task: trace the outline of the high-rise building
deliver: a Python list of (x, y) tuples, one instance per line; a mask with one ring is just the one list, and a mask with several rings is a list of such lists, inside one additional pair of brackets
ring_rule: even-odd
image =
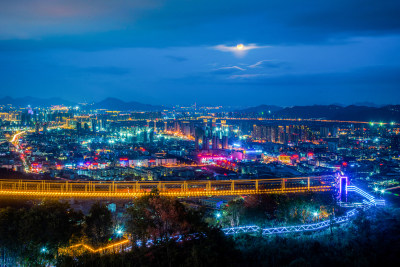
[(198, 150), (200, 149), (199, 143), (200, 141), (200, 137), (201, 139), (204, 135), (204, 132), (202, 128), (200, 127), (195, 127), (195, 149)]
[(204, 150), (208, 150), (209, 148), (209, 140), (206, 134), (203, 135), (202, 149)]
[(93, 118), (92, 120), (91, 118), (91, 127), (93, 132), (96, 132), (97, 130), (97, 119)]
[(154, 132), (151, 128), (149, 134), (149, 139), (150, 143), (153, 143), (154, 139)]
[(227, 136), (223, 136), (222, 139), (222, 149), (228, 149), (228, 137)]
[(321, 127), (320, 130), (320, 136), (321, 138), (325, 138), (329, 136), (329, 128), (327, 127)]
[(214, 150), (218, 149), (218, 141), (216, 140), (218, 140), (217, 136), (214, 135), (212, 138), (212, 149)]

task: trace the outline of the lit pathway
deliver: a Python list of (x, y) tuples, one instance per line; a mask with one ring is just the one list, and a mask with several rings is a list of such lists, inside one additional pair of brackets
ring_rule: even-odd
[(157, 189), (162, 196), (185, 197), (215, 196), (232, 195), (266, 194), (287, 193), (300, 193), (310, 191), (320, 192), (333, 190), (334, 178), (331, 176), (320, 176), (318, 177), (305, 177), (253, 180), (190, 181), (140, 182), (103, 182), (99, 181), (79, 182), (66, 181), (20, 180), (0, 180), (0, 196), (21, 196), (31, 198), (40, 198), (44, 197), (57, 198), (127, 198), (138, 197), (150, 194), (152, 190)]

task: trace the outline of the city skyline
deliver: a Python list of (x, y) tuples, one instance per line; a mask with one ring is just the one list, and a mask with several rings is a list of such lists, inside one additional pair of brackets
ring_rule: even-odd
[(112, 0), (0, 0), (0, 266), (211, 266), (394, 266), (400, 257), (400, 18), (400, 1), (340, 0), (247, 0)]
[(284, 106), (339, 103), (346, 105), (362, 102), (373, 102), (377, 104), (400, 104), (400, 98), (397, 92), (400, 84), (399, 65), (400, 25), (397, 18), (400, 5), (392, 1), (368, 4), (363, 1), (313, 1), (309, 4), (295, 2), (225, 1), (197, 3), (181, 1), (150, 1), (145, 3), (118, 1), (96, 1), (96, 6), (84, 1), (52, 1), (42, 0), (19, 5), (11, 1), (2, 1), (0, 5), (0, 59), (2, 63), (0, 81), (2, 85), (1, 97), (35, 96), (41, 98), (60, 97), (70, 101), (98, 101), (108, 97), (113, 97), (157, 105), (172, 105), (190, 103), (215, 105), (255, 106), (261, 104), (271, 104)]

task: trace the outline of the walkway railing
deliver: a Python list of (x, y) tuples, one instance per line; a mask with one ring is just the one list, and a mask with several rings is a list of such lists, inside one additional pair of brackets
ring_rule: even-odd
[(310, 191), (327, 191), (332, 190), (334, 177), (330, 176), (321, 176), (317, 177), (303, 177), (271, 179), (246, 180), (196, 181), (176, 181), (150, 182), (146, 181), (140, 182), (114, 182), (92, 181), (85, 182), (65, 181), (58, 181), (6, 180), (0, 180), (0, 196), (23, 196), (33, 198), (37, 197), (76, 198), (125, 198), (138, 197), (150, 194), (152, 190), (157, 189), (161, 195), (166, 196), (185, 197), (208, 196), (233, 195), (256, 194), (295, 193)]
[(244, 233), (260, 233), (263, 235), (281, 234), (290, 233), (302, 232), (319, 230), (325, 228), (329, 227), (331, 225), (335, 225), (343, 223), (348, 221), (352, 217), (356, 214), (356, 210), (354, 209), (347, 212), (346, 215), (340, 217), (334, 218), (331, 220), (327, 220), (316, 223), (310, 224), (305, 224), (293, 226), (289, 226), (266, 228), (262, 228), (258, 226), (246, 226), (226, 228), (222, 229), (223, 232), (228, 235)]
[[(351, 217), (354, 217), (357, 213), (357, 209), (352, 209), (346, 213), (346, 215), (326, 220), (316, 223), (310, 224), (306, 224), (291, 226), (275, 227), (262, 229), (261, 227), (253, 225), (249, 226), (243, 226), (227, 228), (222, 229), (223, 232), (228, 235), (244, 233), (260, 233), (263, 235), (281, 234), (290, 233), (313, 231), (323, 229), (333, 225), (341, 224), (349, 221)], [(365, 209), (364, 210), (377, 205), (385, 205), (385, 201), (382, 199), (377, 199), (373, 196), (361, 189), (355, 186), (348, 186), (347, 188), (348, 192), (354, 192), (364, 197), (363, 201), (363, 205), (358, 207)]]
[[(343, 216), (338, 217), (311, 224), (306, 224), (291, 226), (274, 227), (268, 228), (263, 228), (254, 225), (225, 228), (222, 230), (224, 234), (229, 235), (249, 233), (264, 235), (264, 236), (268, 235), (279, 234), (294, 233), (307, 232), (321, 230), (335, 225), (339, 225), (347, 222), (357, 214), (357, 209), (352, 209)], [(130, 245), (122, 247), (130, 242), (126, 239), (121, 241), (96, 250), (85, 244), (78, 244), (64, 249), (62, 253), (73, 254), (75, 248), (83, 248), (94, 253), (99, 252), (104, 253), (108, 251), (117, 252), (130, 250), (133, 247)], [(364, 197), (362, 206), (358, 205), (358, 207), (365, 210), (377, 205), (384, 205), (384, 200), (380, 199), (378, 202), (374, 197), (363, 190), (355, 186), (347, 186), (348, 192), (355, 192)], [(181, 241), (181, 236), (171, 237), (171, 238), (176, 240), (177, 242)], [(153, 240), (148, 240), (145, 245), (149, 245), (153, 244)], [(138, 246), (143, 245), (141, 241), (137, 241)]]
[(347, 189), (348, 192), (355, 192), (359, 194), (360, 195), (365, 198), (364, 200), (364, 204), (366, 200), (373, 205), (385, 205), (385, 200), (383, 199), (378, 199), (374, 197), (374, 196), (359, 188), (355, 186), (348, 186)]

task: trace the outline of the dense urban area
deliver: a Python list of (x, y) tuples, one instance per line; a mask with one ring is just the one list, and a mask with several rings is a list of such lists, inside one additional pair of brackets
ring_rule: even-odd
[(200, 0), (0, 0), (0, 267), (323, 267), (400, 267), (400, 1), (330, 0)]
[[(281, 266), (338, 265), (374, 266), (383, 262), (391, 266), (399, 248), (399, 224), (400, 126), (394, 121), (342, 121), (319, 118), (296, 119), (279, 117), (267, 107), (254, 111), (242, 110), (230, 111), (222, 107), (193, 106), (168, 108), (163, 110), (132, 112), (95, 108), (92, 104), (82, 103), (75, 106), (27, 107), (3, 106), (0, 113), (2, 134), (0, 158), (1, 176), (0, 242), (2, 266), (24, 265), (53, 266), (116, 266), (169, 265)], [(93, 184), (111, 186), (99, 196), (100, 189), (89, 189)], [(74, 183), (86, 185), (74, 193), (84, 196), (72, 195)], [(29, 183), (38, 184), (34, 191), (28, 189)], [(57, 189), (67, 194), (54, 198)], [(205, 183), (204, 194), (199, 192), (200, 183)], [(116, 189), (121, 184), (127, 187), (122, 193)], [(168, 192), (180, 194), (178, 198), (167, 196)], [(175, 183), (179, 188), (166, 187)], [(117, 198), (112, 193), (126, 195)], [(67, 184), (59, 189), (53, 186)], [(227, 185), (229, 191), (219, 188)]]
[(0, 116), (2, 133), (0, 166), (5, 169), (32, 175), (33, 178), (48, 179), (136, 181), (204, 180), (260, 179), (326, 175), (339, 171), (344, 172), (369, 188), (385, 189), (399, 185), (397, 178), (399, 174), (400, 125), (392, 121), (351, 122), (316, 119), (293, 119), (275, 118), (267, 110), (249, 113), (239, 112), (225, 112), (222, 107), (177, 107), (163, 111), (145, 112), (125, 112), (102, 109), (94, 109), (88, 104), (82, 104), (75, 107), (55, 106), (48, 108), (15, 108), (11, 106), (3, 106)]

